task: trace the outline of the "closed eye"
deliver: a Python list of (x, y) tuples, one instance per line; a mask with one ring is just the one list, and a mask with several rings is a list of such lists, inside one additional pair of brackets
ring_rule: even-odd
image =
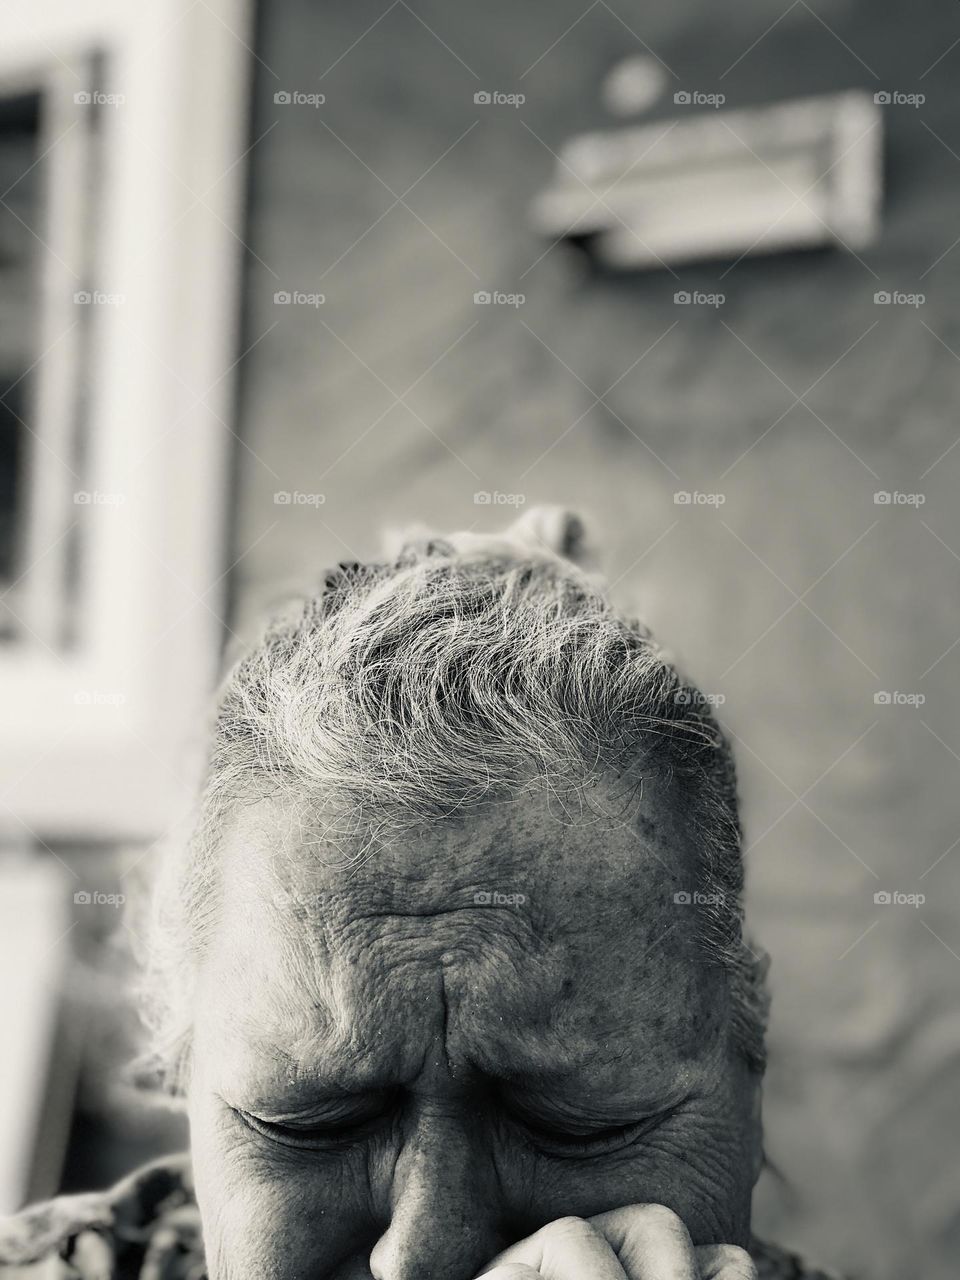
[(672, 1107), (662, 1112), (633, 1122), (591, 1130), (577, 1131), (543, 1124), (540, 1120), (534, 1121), (527, 1117), (514, 1117), (514, 1121), (522, 1131), (530, 1145), (542, 1153), (558, 1158), (578, 1158), (602, 1154), (627, 1147), (662, 1124), (678, 1108)]
[(313, 1150), (336, 1149), (362, 1141), (379, 1129), (393, 1113), (395, 1100), (392, 1095), (377, 1099), (374, 1103), (350, 1111), (320, 1116), (316, 1114), (293, 1119), (284, 1117), (283, 1121), (263, 1118), (237, 1107), (231, 1108), (245, 1125), (261, 1136), (284, 1145)]

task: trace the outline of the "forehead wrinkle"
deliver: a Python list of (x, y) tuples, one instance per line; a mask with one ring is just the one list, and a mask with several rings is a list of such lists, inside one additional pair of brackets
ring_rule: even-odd
[[(341, 920), (330, 946), (329, 992), (340, 1016), (328, 1035), (300, 1048), (327, 1056), (338, 1051), (345, 1060), (383, 1057), (393, 1031), (402, 1033), (394, 1047), (407, 1065), (423, 1057), (431, 1043), (440, 1043), (449, 1064), (473, 1068), (484, 1038), (484, 1013), (497, 1005), (500, 1023), (527, 1037), (548, 1035), (554, 1001), (563, 979), (542, 948), (532, 941), (527, 923), (504, 911), (477, 908), (426, 914), (362, 913)], [(550, 1056), (556, 1061), (564, 1054), (561, 1038), (550, 1044)], [(505, 1046), (507, 1062), (520, 1059)], [(414, 1020), (407, 1015), (412, 1004), (417, 1011)]]
[[(315, 1020), (324, 1006), (309, 997), (307, 985), (293, 987), (300, 997), (286, 1003), (286, 1025), (268, 1031), (254, 1020), (249, 1048), (253, 1078), (270, 1074), (266, 1102), (279, 1091), (294, 1099), (325, 1091), (360, 1090), (415, 1083), (429, 1054), (444, 1060), (450, 1079), (484, 1077), (529, 1092), (578, 1095), (609, 1093), (612, 1100), (623, 1092), (622, 1062), (632, 1054), (641, 1065), (639, 1078), (634, 1071), (627, 1095), (662, 1099), (685, 1064), (672, 1043), (650, 1045), (640, 1054), (618, 1023), (605, 1024), (602, 1035), (595, 1024), (563, 1016), (570, 1011), (563, 998), (567, 977), (561, 960), (550, 947), (526, 952), (511, 935), (517, 919), (507, 911), (483, 909), (467, 913), (470, 928), (450, 927), (456, 912), (394, 916), (379, 912), (350, 919), (351, 944), (332, 947), (327, 996), (337, 1016), (319, 1027)], [(386, 967), (379, 962), (389, 952)]]
[[(453, 1057), (495, 1074), (544, 1075), (547, 1069), (590, 1072), (605, 1068), (606, 1045), (632, 1034), (634, 1021), (653, 1042), (673, 1039), (673, 1026), (656, 1022), (656, 1009), (674, 996), (681, 953), (676, 937), (658, 943), (665, 921), (661, 904), (675, 888), (664, 874), (662, 852), (679, 867), (669, 815), (653, 809), (644, 832), (621, 821), (558, 822), (532, 801), (526, 806), (490, 806), (390, 837), (373, 860), (354, 865), (339, 846), (327, 858), (300, 821), (273, 822), (265, 808), (242, 835), (226, 890), (242, 911), (272, 925), (273, 943), (252, 956), (251, 978), (261, 998), (248, 1019), (250, 1032), (263, 1038), (265, 1052), (278, 1040), (315, 1073), (345, 1047), (358, 1071), (373, 1070), (369, 1055), (408, 1067), (423, 1051), (385, 1042), (410, 1037), (411, 976), (421, 969), (438, 1008), (444, 1008)], [(523, 908), (475, 906), (471, 895), (482, 888), (527, 894)], [(638, 963), (652, 941), (658, 944), (649, 962)], [(265, 895), (265, 881), (280, 895), (275, 902)], [(288, 1026), (275, 1025), (279, 1002)], [(648, 842), (657, 846), (653, 857), (642, 856)], [(577, 983), (568, 999), (564, 978)], [(659, 1058), (669, 1045), (654, 1043)]]

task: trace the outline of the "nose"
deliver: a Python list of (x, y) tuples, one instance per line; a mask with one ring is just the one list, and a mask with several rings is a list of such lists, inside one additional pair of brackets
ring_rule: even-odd
[(374, 1280), (472, 1280), (491, 1258), (509, 1243), (502, 1229), (505, 1211), (488, 1153), (481, 1150), (457, 1125), (422, 1125), (403, 1149), (394, 1168), (388, 1194), (390, 1221), (370, 1254), (369, 1269)]

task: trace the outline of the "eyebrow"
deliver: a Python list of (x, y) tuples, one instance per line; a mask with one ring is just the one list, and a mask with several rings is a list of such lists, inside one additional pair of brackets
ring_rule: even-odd
[[(268, 1051), (277, 1059), (281, 1059), (297, 1078), (293, 1088), (324, 1092), (331, 1096), (350, 1096), (384, 1089), (407, 1087), (419, 1074), (419, 1069), (408, 1075), (385, 1064), (378, 1066), (370, 1061), (368, 1071), (363, 1068), (370, 1055), (358, 1054), (355, 1048), (338, 1041), (321, 1047), (309, 1058), (299, 1058), (278, 1044), (271, 1044)], [(592, 1054), (582, 1061), (545, 1066), (531, 1062), (519, 1062), (515, 1065), (489, 1061), (471, 1061), (465, 1072), (494, 1089), (519, 1093), (546, 1092), (571, 1087), (581, 1091), (600, 1055)]]
[(669, 1089), (641, 1092), (630, 1091), (618, 1092), (605, 1091), (596, 1097), (592, 1097), (581, 1089), (574, 1095), (568, 1096), (524, 1090), (497, 1090), (497, 1097), (511, 1109), (516, 1109), (535, 1119), (542, 1118), (546, 1120), (566, 1119), (578, 1121), (589, 1120), (610, 1124), (656, 1116), (673, 1111), (691, 1096), (691, 1089), (675, 1086)]
[[(475, 1064), (471, 1082), (481, 1091), (487, 1090), (498, 1105), (550, 1122), (565, 1119), (612, 1124), (656, 1116), (674, 1109), (692, 1095), (691, 1081), (676, 1078), (640, 1087), (615, 1088), (590, 1078), (590, 1061), (529, 1069), (519, 1065), (491, 1070)], [(284, 1080), (268, 1068), (261, 1078), (255, 1067), (251, 1074), (251, 1086), (225, 1092), (243, 1095), (226, 1098), (228, 1105), (243, 1104), (243, 1109), (293, 1115), (305, 1114), (326, 1102), (346, 1101), (409, 1089), (419, 1072), (404, 1079), (401, 1073), (385, 1069), (358, 1072), (359, 1058), (349, 1055), (344, 1045), (312, 1062), (296, 1062), (287, 1051), (274, 1044), (275, 1062), (279, 1059), (294, 1067)]]

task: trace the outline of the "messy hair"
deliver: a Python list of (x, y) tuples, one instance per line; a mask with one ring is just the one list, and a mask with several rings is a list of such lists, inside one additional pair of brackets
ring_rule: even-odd
[(578, 518), (548, 507), (530, 513), (499, 538), (418, 536), (406, 539), (380, 561), (340, 563), (313, 589), (270, 620), (257, 643), (229, 669), (216, 699), (205, 777), (192, 836), (166, 852), (154, 889), (142, 995), (153, 1064), (171, 1092), (182, 1090), (189, 1060), (193, 979), (217, 910), (223, 832), (240, 807), (269, 793), (314, 798), (348, 816), (355, 830), (454, 818), (481, 802), (510, 800), (537, 782), (568, 803), (602, 775), (635, 786), (650, 777), (663, 778), (698, 857), (699, 936), (704, 957), (727, 973), (734, 1042), (753, 1070), (763, 1070), (766, 1015), (765, 959), (748, 946), (743, 932), (741, 835), (733, 754), (706, 698), (680, 675), (644, 626), (617, 613), (599, 582), (575, 563), (584, 531)]

